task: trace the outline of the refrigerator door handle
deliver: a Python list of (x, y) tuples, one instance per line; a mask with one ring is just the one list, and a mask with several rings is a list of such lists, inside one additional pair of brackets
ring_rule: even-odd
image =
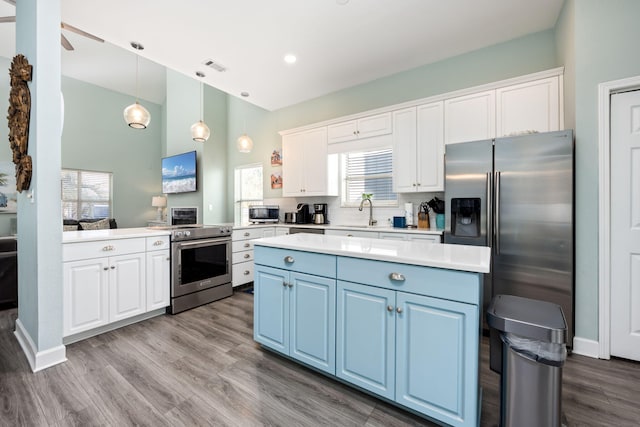
[(495, 175), (495, 226), (494, 224), (495, 232), (495, 240), (494, 238), (495, 246), (495, 254), (498, 255), (500, 254), (500, 190), (501, 172), (496, 170)]
[(493, 203), (492, 196), (492, 186), (493, 188), (492, 175), (494, 175), (490, 172), (486, 172), (486, 218), (487, 246), (492, 248), (493, 244), (493, 235), (491, 211)]

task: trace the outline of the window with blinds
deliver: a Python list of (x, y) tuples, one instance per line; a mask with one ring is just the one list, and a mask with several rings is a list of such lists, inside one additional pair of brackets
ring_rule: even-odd
[(263, 205), (263, 169), (262, 164), (253, 164), (251, 165), (240, 166), (235, 168), (234, 179), (235, 218), (240, 218), (241, 224), (249, 223), (248, 210), (249, 205)]
[(397, 206), (397, 197), (392, 188), (392, 148), (386, 148), (367, 151), (342, 153), (342, 171), (343, 181), (342, 206), (359, 206), (363, 193), (373, 194), (372, 199), (376, 202), (376, 206)]
[(61, 174), (61, 186), (63, 219), (71, 219), (110, 218), (112, 215), (112, 173), (69, 169), (62, 169)]

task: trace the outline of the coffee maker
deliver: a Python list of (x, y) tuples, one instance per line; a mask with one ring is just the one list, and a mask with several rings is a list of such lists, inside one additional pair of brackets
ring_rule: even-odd
[(310, 222), (311, 216), (309, 209), (309, 205), (305, 203), (300, 203), (297, 205), (297, 209), (295, 223), (300, 224), (306, 224)]
[(313, 205), (314, 210), (313, 219), (313, 224), (329, 224), (328, 217), (328, 205), (325, 203), (317, 203)]

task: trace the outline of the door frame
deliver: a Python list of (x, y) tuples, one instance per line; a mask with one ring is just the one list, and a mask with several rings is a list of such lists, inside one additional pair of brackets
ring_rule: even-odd
[(611, 95), (626, 91), (640, 89), (640, 76), (600, 83), (598, 87), (599, 158), (599, 207), (598, 211), (599, 219), (598, 267), (599, 297), (598, 310), (599, 314), (598, 349), (598, 357), (602, 359), (610, 359), (610, 348), (611, 308), (610, 304), (611, 288), (611, 234), (610, 221), (611, 195), (610, 191), (611, 171), (610, 156), (611, 142), (610, 138), (611, 126), (610, 122), (611, 102)]

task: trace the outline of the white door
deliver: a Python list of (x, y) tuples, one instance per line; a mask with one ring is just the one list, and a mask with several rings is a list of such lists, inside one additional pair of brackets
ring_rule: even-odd
[(611, 99), (611, 274), (611, 355), (640, 361), (640, 138), (640, 90), (613, 95)]

